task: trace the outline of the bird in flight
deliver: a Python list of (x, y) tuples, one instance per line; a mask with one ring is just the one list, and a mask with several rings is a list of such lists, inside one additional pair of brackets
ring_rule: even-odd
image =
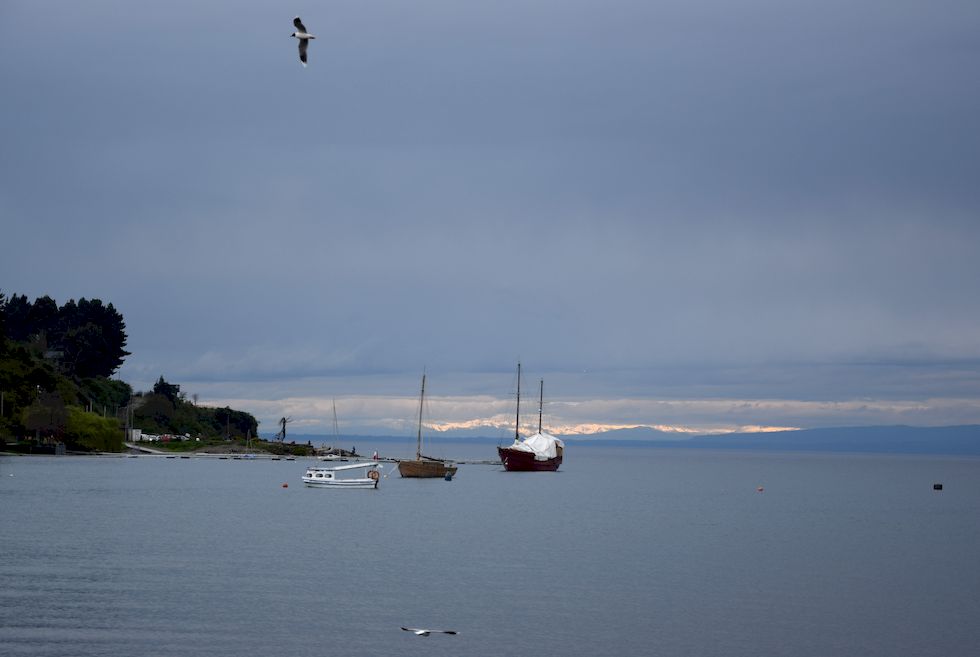
[(456, 631), (448, 630), (433, 630), (429, 629), (415, 628), (401, 627), (402, 630), (413, 633), (418, 636), (428, 636), (432, 633), (440, 633), (452, 635), (456, 635), (458, 633)]
[(301, 63), (305, 68), (307, 65), (307, 52), (309, 40), (317, 38), (308, 32), (300, 17), (294, 17), (293, 23), (298, 31), (291, 34), (291, 37), (297, 38), (299, 42), (299, 55)]

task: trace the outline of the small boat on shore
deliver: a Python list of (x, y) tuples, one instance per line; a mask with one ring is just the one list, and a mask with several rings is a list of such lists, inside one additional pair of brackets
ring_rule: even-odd
[[(324, 450), (322, 455), (318, 456), (320, 461), (337, 462), (346, 462), (352, 460), (358, 460), (353, 447), (349, 453), (344, 450), (337, 447), (329, 447)], [(333, 427), (334, 443), (339, 444), (340, 440), (339, 427), (335, 400), (333, 400)]]
[(377, 462), (365, 462), (332, 467), (312, 466), (308, 467), (302, 478), (303, 483), (309, 487), (328, 488), (377, 489), (381, 476), (381, 464)]

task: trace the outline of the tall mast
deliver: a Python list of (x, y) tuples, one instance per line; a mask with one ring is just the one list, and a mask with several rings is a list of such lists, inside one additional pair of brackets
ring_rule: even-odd
[(515, 426), (515, 442), (519, 442), (520, 438), (519, 433), (519, 423), (520, 395), (520, 391), (521, 367), (520, 362), (518, 362), (517, 371), (517, 402), (516, 409), (517, 407)]
[(424, 399), (425, 381), (426, 377), (423, 373), (420, 397), (420, 404), (418, 428), (417, 441), (417, 447), (416, 460), (421, 460), (421, 439), (422, 417)]
[(540, 434), (542, 431), (542, 422), (543, 400), (543, 378), (540, 381), (539, 406), (539, 416), (538, 433)]

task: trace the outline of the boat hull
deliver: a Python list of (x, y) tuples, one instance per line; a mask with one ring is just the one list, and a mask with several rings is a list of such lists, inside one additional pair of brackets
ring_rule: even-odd
[(328, 482), (307, 480), (305, 477), (303, 481), (307, 487), (337, 489), (376, 489), (378, 486), (378, 481), (370, 478), (362, 478), (330, 481)]
[(398, 464), (399, 475), (404, 478), (445, 478), (447, 474), (451, 477), (455, 475), (458, 467), (439, 461), (415, 460), (409, 461), (400, 461)]
[(563, 454), (563, 450), (559, 446), (557, 456), (553, 458), (545, 460), (537, 460), (532, 452), (502, 447), (497, 447), (498, 454), (506, 471), (557, 471), (562, 462)]

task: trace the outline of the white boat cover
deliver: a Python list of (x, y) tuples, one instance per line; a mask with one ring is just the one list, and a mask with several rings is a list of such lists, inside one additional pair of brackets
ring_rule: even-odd
[(526, 438), (522, 441), (516, 441), (509, 448), (534, 453), (535, 459), (542, 461), (557, 457), (557, 447), (564, 447), (564, 443), (559, 439), (547, 433), (540, 432)]

